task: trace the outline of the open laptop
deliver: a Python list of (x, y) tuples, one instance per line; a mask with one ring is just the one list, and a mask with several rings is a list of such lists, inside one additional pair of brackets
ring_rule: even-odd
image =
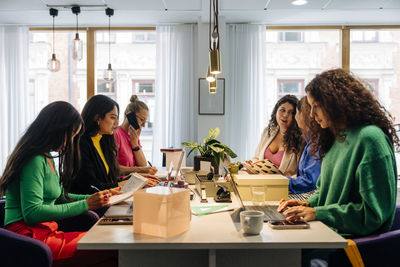
[(285, 216), (277, 211), (278, 206), (244, 206), (243, 202), (237, 188), (236, 182), (231, 178), (230, 177), (230, 182), (233, 190), (235, 194), (239, 200), (241, 207), (237, 210), (234, 211), (231, 215), (233, 220), (239, 222), (240, 220), (240, 211), (247, 210), (256, 210), (264, 212), (264, 222), (265, 222), (273, 220), (285, 220), (286, 218)]

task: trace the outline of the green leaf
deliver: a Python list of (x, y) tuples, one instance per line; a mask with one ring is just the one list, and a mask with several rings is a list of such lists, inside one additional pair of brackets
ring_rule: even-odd
[(210, 129), (209, 132), (209, 136), (204, 139), (204, 142), (205, 144), (209, 141), (213, 139), (214, 139), (219, 136), (220, 132), (220, 130), (217, 126), (217, 129), (216, 127), (214, 131), (214, 129)]
[(185, 147), (197, 148), (199, 145), (197, 142), (182, 142), (181, 145)]
[(220, 147), (218, 147), (214, 145), (210, 145), (209, 147), (217, 153), (225, 152), (224, 151), (224, 149)]
[(187, 157), (195, 150), (198, 149), (199, 146), (195, 147), (193, 147), (188, 154)]

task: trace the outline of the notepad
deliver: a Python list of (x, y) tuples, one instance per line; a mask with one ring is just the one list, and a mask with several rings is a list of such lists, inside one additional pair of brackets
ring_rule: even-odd
[(199, 216), (201, 216), (213, 213), (231, 210), (233, 209), (228, 207), (230, 205), (204, 205), (202, 206), (192, 206), (191, 209), (193, 214)]
[(118, 195), (114, 195), (110, 197), (109, 204), (112, 205), (119, 203), (129, 198), (130, 197), (132, 197), (134, 192), (144, 187), (144, 186), (147, 182), (147, 178), (146, 178), (141, 175), (137, 173), (132, 173), (128, 175), (130, 176), (130, 177), (124, 185), (121, 190), (122, 194)]

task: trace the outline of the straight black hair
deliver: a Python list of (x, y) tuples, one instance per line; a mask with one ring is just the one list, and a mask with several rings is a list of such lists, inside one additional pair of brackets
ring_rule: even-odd
[[(85, 126), (85, 130), (84, 135), (89, 137), (93, 137), (97, 135), (100, 129), (97, 121), (99, 118), (104, 119), (107, 113), (111, 111), (116, 107), (119, 115), (119, 106), (117, 102), (110, 98), (106, 96), (102, 95), (95, 95), (88, 100), (83, 109), (81, 114), (84, 121)], [(107, 163), (109, 166), (109, 171), (115, 182), (119, 176), (119, 167), (117, 155), (118, 155), (118, 150), (116, 146), (113, 134), (111, 135), (103, 135), (100, 144), (103, 153)]]
[[(78, 111), (69, 103), (62, 101), (58, 101), (49, 104), (41, 110), (36, 119), (33, 121), (19, 141), (8, 159), (6, 166), (0, 181), (0, 195), (5, 195), (6, 190), (10, 183), (19, 179), (23, 168), (34, 157), (38, 155), (42, 155), (48, 158), (59, 157), (59, 170), (60, 182), (64, 189), (64, 195), (68, 199), (68, 192), (74, 178), (79, 170), (80, 164), (79, 141), (81, 135), (84, 130), (83, 121)], [(49, 155), (51, 151), (57, 151), (59, 155), (55, 156)], [(82, 127), (79, 132), (72, 141), (72, 136), (77, 132), (80, 126)]]

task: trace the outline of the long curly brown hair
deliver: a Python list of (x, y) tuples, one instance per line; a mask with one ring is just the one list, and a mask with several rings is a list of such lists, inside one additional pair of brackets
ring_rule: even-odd
[(306, 93), (311, 95), (314, 99), (323, 109), (330, 122), (329, 128), (322, 129), (321, 127), (312, 130), (311, 137), (312, 144), (311, 149), (311, 153), (319, 152), (321, 160), (332, 146), (336, 138), (340, 140), (344, 140), (343, 130), (350, 126), (375, 125), (380, 128), (389, 138), (393, 145), (399, 146), (400, 142), (393, 125), (393, 118), (389, 113), (375, 98), (362, 82), (348, 72), (340, 68), (326, 71), (316, 76), (305, 88)]
[(269, 136), (273, 132), (280, 128), (276, 119), (276, 114), (280, 106), (286, 103), (292, 104), (293, 108), (293, 119), (291, 124), (287, 130), (284, 136), (284, 146), (286, 151), (289, 151), (297, 154), (300, 152), (302, 145), (302, 141), (300, 129), (299, 129), (294, 117), (296, 112), (297, 105), (299, 101), (296, 96), (292, 95), (286, 95), (281, 98), (277, 102), (273, 109), (269, 123), (267, 127), (267, 132)]

